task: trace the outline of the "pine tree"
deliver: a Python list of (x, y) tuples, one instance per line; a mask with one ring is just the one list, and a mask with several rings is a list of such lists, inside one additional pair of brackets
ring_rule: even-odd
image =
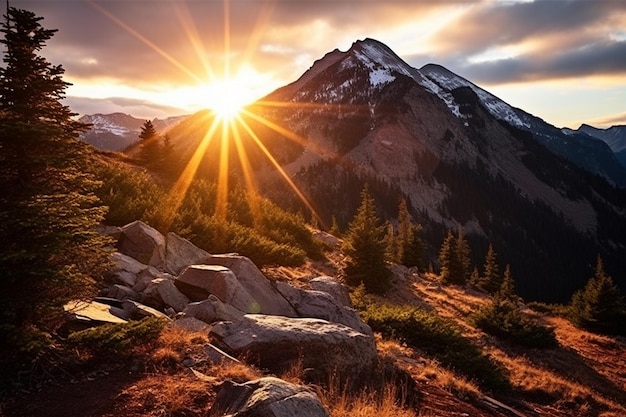
[(331, 226), (329, 232), (330, 234), (334, 236), (339, 237), (341, 236), (341, 231), (337, 221), (337, 219), (335, 215), (333, 215), (331, 221)]
[(478, 281), (476, 286), (480, 289), (490, 294), (495, 294), (499, 289), (503, 281), (502, 277), (500, 276), (499, 267), (497, 263), (497, 254), (490, 243), (485, 257), (485, 261), (483, 269), (483, 274)]
[(374, 201), (366, 187), (361, 193), (361, 203), (356, 214), (350, 223), (344, 238), (343, 250), (347, 257), (347, 261), (343, 271), (348, 284), (355, 286), (363, 283), (368, 292), (381, 294), (389, 289), (391, 282), (391, 274), (385, 263), (385, 254), (384, 229), (377, 215)]
[[(102, 274), (107, 263), (106, 241), (95, 230), (105, 214), (93, 192), (98, 184), (89, 172), (89, 150), (77, 137), (87, 126), (75, 121), (69, 108), (60, 103), (68, 83), (62, 79), (63, 67), (52, 65), (37, 54), (56, 31), (44, 29), (39, 23), (42, 18), (29, 11), (9, 7), (2, 23), (5, 67), (0, 68), (0, 112), (2, 119), (0, 130), (0, 230), (3, 248), (0, 254), (0, 306), (0, 339), (9, 341), (3, 345), (13, 354), (18, 352), (10, 347), (24, 340), (27, 329), (38, 329), (35, 333), (51, 329), (57, 324), (62, 305), (71, 298), (85, 296), (94, 290), (93, 279)], [(2, 360), (10, 360), (12, 355), (4, 355)]]
[(160, 171), (172, 178), (175, 178), (182, 170), (182, 161), (179, 154), (177, 153), (169, 135), (165, 134), (163, 138), (163, 142), (160, 148), (160, 153), (158, 157), (158, 164), (156, 168)]
[(624, 301), (620, 294), (619, 288), (615, 284), (610, 276), (605, 273), (602, 259), (598, 255), (595, 275), (589, 279), (584, 289), (577, 291), (572, 297), (570, 307), (573, 322), (580, 327), (603, 333), (618, 333), (624, 331), (624, 326), (622, 320), (626, 319)]
[(456, 238), (450, 230), (440, 248), (439, 257), (439, 261), (441, 269), (440, 277), (444, 284), (457, 284), (461, 285), (466, 283), (469, 279), (471, 263), (469, 246), (460, 230)]
[(144, 165), (152, 168), (161, 166), (162, 162), (163, 150), (160, 142), (160, 138), (153, 124), (150, 120), (146, 120), (139, 135), (140, 141), (140, 150), (138, 156), (139, 161)]

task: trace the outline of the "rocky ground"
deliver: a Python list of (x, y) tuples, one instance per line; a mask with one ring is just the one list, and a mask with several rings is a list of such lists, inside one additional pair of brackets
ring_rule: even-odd
[[(567, 416), (614, 417), (626, 415), (626, 345), (625, 339), (591, 334), (575, 328), (564, 318), (529, 311), (545, 324), (554, 328), (561, 347), (548, 350), (524, 349), (509, 345), (483, 333), (466, 322), (467, 315), (488, 301), (487, 296), (464, 288), (440, 286), (433, 275), (416, 273), (402, 268), (394, 268), (394, 289), (385, 299), (390, 303), (422, 305), (457, 323), (464, 334), (507, 368), (513, 389), (512, 393), (496, 398), (419, 351), (375, 334), (376, 346), (382, 363), (392, 364), (410, 376), (412, 396), (409, 409), (404, 411), (397, 401), (387, 404), (373, 393), (351, 396), (329, 383), (310, 386), (307, 390), (316, 394), (333, 417), (354, 416), (400, 417), (407, 416), (433, 417), (532, 416), (563, 417)], [(220, 341), (219, 334), (210, 335), (206, 329), (195, 332), (174, 327), (165, 331), (155, 345), (147, 346), (123, 357), (83, 361), (80, 366), (51, 367), (44, 383), (37, 386), (24, 384), (20, 392), (2, 400), (0, 415), (22, 417), (91, 416), (95, 417), (184, 416), (223, 415), (209, 413), (225, 380), (242, 384), (268, 376), (277, 376), (290, 383), (306, 386), (306, 366), (301, 362), (290, 368), (268, 370), (246, 364), (247, 359), (212, 361), (206, 346)], [(328, 253), (328, 260), (321, 262), (310, 262), (299, 268), (276, 267), (263, 270), (263, 275), (273, 281), (289, 283), (290, 289), (283, 288), (282, 294), (291, 294), (290, 303), (294, 307), (294, 293), (300, 303), (306, 296), (306, 290), (311, 279), (321, 275), (336, 277), (342, 262), (341, 252), (335, 250)], [(133, 277), (123, 273), (115, 290), (129, 294), (130, 286), (120, 284), (125, 280), (137, 285), (140, 273)], [(139, 299), (159, 307), (158, 291), (148, 291), (148, 296)], [(161, 276), (144, 280), (145, 287), (165, 286)], [(173, 261), (170, 257), (169, 269), (177, 273), (183, 266)], [(188, 306), (194, 303), (189, 299), (177, 309), (192, 314)]]

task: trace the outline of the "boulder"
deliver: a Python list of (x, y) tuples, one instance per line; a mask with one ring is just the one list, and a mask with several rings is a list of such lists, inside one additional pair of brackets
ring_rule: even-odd
[(187, 317), (183, 316), (175, 319), (172, 323), (172, 326), (179, 329), (190, 332), (208, 332), (210, 328), (209, 324), (205, 323), (205, 322), (193, 317)]
[(167, 315), (153, 308), (132, 300), (127, 299), (123, 301), (123, 308), (126, 313), (131, 319), (135, 319), (139, 320), (145, 317), (157, 317), (166, 319), (171, 320)]
[(95, 301), (71, 301), (64, 305), (64, 309), (69, 315), (69, 320), (76, 320), (86, 322), (93, 322), (94, 324), (113, 323), (126, 323), (129, 316), (123, 309)]
[(109, 287), (106, 293), (108, 297), (120, 300), (127, 299), (138, 300), (140, 295), (127, 286), (118, 284), (114, 284), (113, 286)]
[(242, 319), (244, 315), (243, 312), (227, 304), (222, 303), (215, 295), (211, 295), (205, 300), (188, 304), (183, 312), (184, 317), (192, 317), (200, 320), (205, 323), (209, 324), (218, 321), (238, 321)]
[(210, 256), (209, 253), (193, 245), (190, 241), (171, 232), (166, 235), (165, 259), (164, 270), (169, 273), (176, 276), (182, 272), (188, 265), (208, 263), (207, 262)]
[(308, 318), (319, 318), (330, 322), (343, 324), (371, 337), (373, 333), (370, 327), (362, 321), (357, 311), (351, 308), (342, 305), (330, 295), (326, 292), (296, 288), (287, 283), (281, 282), (277, 282), (277, 290), (282, 294), (296, 311), (299, 317)]
[(271, 377), (267, 377), (241, 384), (236, 383), (228, 380), (221, 384), (214, 403), (209, 412), (209, 417), (235, 416), (248, 417), (328, 417), (329, 415), (316, 394), (308, 387), (292, 384), (280, 379)]
[(192, 265), (185, 269), (185, 271), (175, 280), (175, 284), (180, 291), (193, 301), (200, 301), (206, 299), (211, 294), (215, 295), (223, 302), (229, 304), (237, 309), (247, 313), (256, 313), (260, 311), (259, 306), (255, 299), (239, 282), (231, 270), (225, 267), (217, 265)]
[(312, 372), (311, 376), (325, 378), (331, 371), (356, 377), (362, 372), (370, 370), (376, 360), (377, 352), (373, 338), (344, 325), (319, 319), (286, 317), (249, 314), (237, 322), (220, 322), (213, 325), (210, 334), (217, 346), (236, 356), (244, 354), (251, 358), (259, 359), (257, 364), (274, 372), (282, 372), (298, 360), (305, 369), (310, 368)]
[(329, 276), (320, 276), (308, 281), (311, 289), (328, 293), (330, 295), (343, 306), (352, 307), (351, 301), (348, 288)]
[(280, 315), (290, 317), (297, 317), (296, 312), (280, 294), (272, 284), (249, 258), (242, 256), (231, 254), (223, 254), (219, 255), (211, 255), (209, 263), (226, 267), (232, 271), (242, 286), (246, 289), (249, 294), (252, 294), (259, 307), (259, 311), (246, 311), (249, 313), (258, 313), (270, 315)]
[(169, 306), (173, 308), (175, 312), (180, 312), (184, 310), (189, 303), (189, 299), (177, 289), (173, 280), (165, 278), (156, 278), (149, 283), (142, 295), (142, 302), (146, 304), (162, 308), (162, 307)]
[(133, 291), (140, 293), (146, 290), (151, 281), (158, 278), (169, 278), (174, 279), (174, 277), (169, 274), (160, 271), (153, 266), (146, 266), (146, 269), (137, 274), (137, 278), (135, 283), (132, 287)]
[(137, 276), (148, 267), (144, 264), (143, 264), (135, 259), (119, 252), (114, 252), (111, 256), (111, 260), (113, 264), (112, 272), (115, 281), (126, 286), (133, 287), (137, 281)]
[(165, 258), (165, 237), (155, 229), (140, 221), (135, 221), (121, 228), (121, 234), (117, 244), (118, 250), (124, 254), (129, 256), (144, 264), (159, 267), (163, 266)]

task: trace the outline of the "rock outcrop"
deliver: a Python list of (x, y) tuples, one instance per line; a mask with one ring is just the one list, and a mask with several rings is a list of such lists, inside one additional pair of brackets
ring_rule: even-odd
[(328, 417), (329, 415), (317, 396), (310, 388), (304, 386), (292, 384), (276, 378), (267, 377), (241, 384), (227, 381), (222, 384), (212, 407), (209, 413), (209, 417), (235, 416), (246, 417)]
[(356, 375), (373, 367), (377, 353), (373, 338), (344, 325), (319, 319), (305, 318), (290, 318), (281, 316), (247, 315), (239, 322), (218, 322), (212, 328), (210, 333), (219, 347), (236, 355), (246, 355), (251, 358), (256, 358), (260, 366), (277, 372), (286, 369), (296, 361), (300, 361), (305, 369), (310, 368), (315, 377), (325, 375), (329, 372), (335, 372)]

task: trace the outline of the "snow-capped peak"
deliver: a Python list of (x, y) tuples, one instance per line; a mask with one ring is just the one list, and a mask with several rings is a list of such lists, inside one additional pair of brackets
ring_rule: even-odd
[(419, 69), (421, 73), (446, 90), (450, 91), (460, 87), (470, 87), (477, 95), (482, 103), (495, 118), (505, 121), (515, 126), (527, 129), (531, 127), (530, 123), (522, 118), (514, 108), (502, 100), (472, 83), (464, 78), (455, 74), (442, 66), (435, 64), (428, 64)]

